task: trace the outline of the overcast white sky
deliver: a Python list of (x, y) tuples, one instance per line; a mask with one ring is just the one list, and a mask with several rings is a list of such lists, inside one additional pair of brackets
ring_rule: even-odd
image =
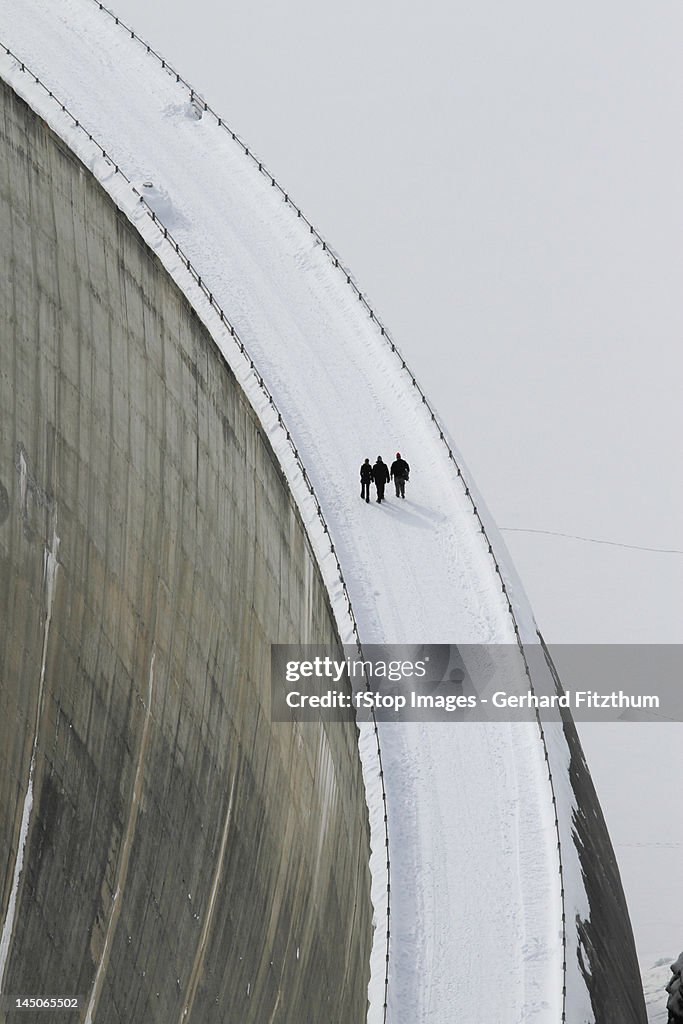
[[(681, 472), (683, 349), (683, 6), (674, 0), (512, 4), (501, 2), (350, 0), (343, 4), (312, 0), (218, 2), (214, 0), (111, 0), (110, 7), (162, 52), (261, 157), (343, 257), (393, 333), (461, 449), (499, 525), (559, 531), (631, 544), (683, 550), (683, 480)], [(545, 635), (552, 642), (683, 642), (683, 556), (630, 550), (532, 534), (505, 534)], [(683, 826), (665, 806), (681, 790), (681, 728), (617, 726), (611, 734), (584, 729), (584, 743), (618, 853), (642, 956), (678, 954), (683, 934), (674, 906), (682, 899), (661, 881), (680, 863)], [(420, 454), (402, 437), (396, 441), (411, 463), (418, 488)]]

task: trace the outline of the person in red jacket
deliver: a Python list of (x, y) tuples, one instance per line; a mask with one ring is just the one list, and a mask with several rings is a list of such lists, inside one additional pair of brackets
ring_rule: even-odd
[(410, 467), (406, 460), (402, 458), (400, 452), (396, 452), (396, 458), (391, 467), (391, 476), (394, 480), (397, 497), (405, 498), (405, 484), (409, 478)]
[(389, 469), (379, 455), (373, 469), (373, 477), (377, 493), (377, 502), (380, 504), (384, 497), (385, 485), (390, 479)]

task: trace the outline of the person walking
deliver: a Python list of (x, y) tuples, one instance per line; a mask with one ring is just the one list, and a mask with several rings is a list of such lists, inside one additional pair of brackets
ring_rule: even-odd
[(361, 492), (361, 498), (364, 498), (367, 503), (370, 499), (370, 485), (373, 479), (373, 469), (368, 458), (366, 458), (360, 468)]
[(409, 478), (410, 467), (406, 460), (402, 458), (400, 452), (396, 452), (396, 458), (391, 467), (391, 476), (394, 480), (396, 493), (396, 496), (405, 499), (405, 484)]
[(390, 479), (389, 469), (378, 454), (377, 460), (372, 469), (373, 473), (373, 477), (377, 494), (377, 502), (380, 504), (384, 497), (385, 485)]

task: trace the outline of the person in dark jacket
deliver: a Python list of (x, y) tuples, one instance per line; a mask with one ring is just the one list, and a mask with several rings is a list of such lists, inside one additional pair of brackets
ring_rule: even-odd
[(361, 492), (361, 498), (364, 498), (366, 502), (369, 502), (370, 489), (370, 485), (373, 479), (373, 469), (368, 458), (366, 458), (360, 468)]
[(391, 467), (391, 476), (394, 480), (397, 497), (405, 498), (405, 484), (409, 478), (410, 467), (406, 460), (402, 458), (400, 452), (396, 452), (396, 458)]
[(384, 490), (386, 484), (390, 479), (389, 469), (378, 454), (377, 460), (373, 468), (373, 477), (377, 493), (377, 502), (380, 504), (384, 497)]

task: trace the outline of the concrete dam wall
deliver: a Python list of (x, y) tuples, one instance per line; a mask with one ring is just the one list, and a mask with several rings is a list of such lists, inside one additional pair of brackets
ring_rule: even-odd
[[(0, 154), (0, 235), (3, 241), (0, 310), (0, 982), (3, 995), (82, 995), (79, 1019), (105, 1022), (351, 1022), (365, 1019), (372, 933), (368, 825), (355, 725), (271, 724), (268, 668), (271, 642), (339, 643), (328, 599), (302, 523), (277, 461), (241, 389), (191, 307), (136, 232), (70, 150), (3, 84)], [(4, 1002), (0, 1019), (44, 1021), (49, 1014), (13, 1013)]]

